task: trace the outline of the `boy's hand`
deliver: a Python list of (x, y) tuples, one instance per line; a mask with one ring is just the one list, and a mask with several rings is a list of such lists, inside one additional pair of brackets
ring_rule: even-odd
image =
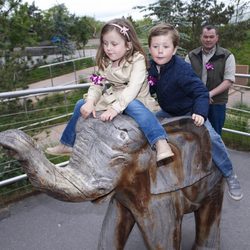
[(93, 113), (93, 117), (96, 118), (96, 114), (94, 105), (94, 101), (90, 100), (88, 101), (84, 104), (82, 106), (80, 110), (81, 114), (82, 114), (83, 118), (87, 119), (91, 113)]
[(112, 108), (109, 108), (109, 109), (102, 113), (102, 115), (100, 117), (101, 120), (104, 121), (110, 121), (119, 114), (118, 113), (118, 112)]
[(204, 121), (205, 121), (203, 116), (197, 114), (193, 114), (192, 117), (193, 121), (194, 119), (194, 124), (199, 127), (200, 125), (201, 127), (204, 123)]

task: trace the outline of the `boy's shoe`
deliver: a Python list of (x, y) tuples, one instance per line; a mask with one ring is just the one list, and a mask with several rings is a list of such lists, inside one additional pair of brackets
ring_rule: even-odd
[(166, 140), (159, 140), (156, 144), (156, 148), (157, 154), (156, 158), (157, 162), (171, 157), (175, 155), (174, 154), (171, 149), (171, 148), (167, 142)]
[(71, 149), (73, 148), (68, 146), (61, 144), (59, 145), (58, 145), (54, 147), (50, 147), (45, 150), (46, 153), (52, 155), (67, 155), (67, 156), (71, 155), (73, 149)]
[(238, 180), (236, 175), (234, 173), (232, 174), (228, 177), (226, 179), (228, 186), (229, 189), (228, 192), (231, 198), (238, 201), (239, 199), (240, 201), (243, 197), (243, 195), (240, 184)]

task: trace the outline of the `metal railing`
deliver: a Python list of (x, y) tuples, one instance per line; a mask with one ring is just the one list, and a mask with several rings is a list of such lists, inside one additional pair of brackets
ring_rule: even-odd
[(54, 85), (53, 77), (52, 72), (52, 68), (57, 65), (61, 65), (62, 63), (64, 64), (72, 62), (73, 66), (74, 80), (75, 83), (79, 82), (78, 81), (76, 71), (76, 67), (75, 62), (78, 61), (85, 59), (93, 59), (93, 56), (89, 56), (91, 57), (85, 57), (79, 58), (68, 60), (62, 62), (58, 62), (50, 64), (44, 65), (39, 67), (40, 69), (45, 68), (49, 68), (50, 77), (51, 83), (52, 88)]
[[(77, 89), (82, 89), (90, 87), (90, 83), (86, 83), (84, 84), (78, 84), (62, 86), (50, 87), (35, 89), (23, 90), (15, 91), (0, 93), (0, 103), (5, 102), (13, 98), (27, 98), (31, 96), (61, 91), (66, 91)], [(1, 181), (0, 182), (0, 187), (6, 186), (19, 181), (27, 178), (27, 177), (26, 173), (21, 175), (17, 176)], [(250, 137), (250, 133), (245, 132), (231, 129), (223, 128), (224, 131), (241, 135), (248, 137)], [(48, 121), (48, 119), (46, 120), (38, 122), (29, 125), (29, 126), (33, 126)], [(56, 165), (59, 166), (66, 165), (68, 162), (67, 161)], [(250, 78), (250, 75), (247, 75), (237, 74), (237, 76), (248, 77)], [(250, 87), (244, 86), (238, 86), (244, 88), (245, 88), (249, 90), (250, 88)], [(62, 117), (58, 116), (52, 119), (58, 119)], [(227, 108), (229, 109), (236, 110), (233, 108)], [(245, 112), (250, 113), (249, 111), (242, 111)]]

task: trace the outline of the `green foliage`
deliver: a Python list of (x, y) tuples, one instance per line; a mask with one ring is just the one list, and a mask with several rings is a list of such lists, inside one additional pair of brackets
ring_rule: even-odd
[(229, 46), (230, 51), (235, 55), (236, 61), (237, 64), (246, 65), (250, 65), (250, 56), (249, 58), (250, 52), (250, 42), (249, 44), (250, 38), (250, 28), (248, 28), (248, 32), (246, 29), (247, 32), (243, 32), (247, 35), (242, 39), (235, 42), (238, 45), (234, 47), (233, 45)]
[(7, 56), (5, 53), (5, 62), (1, 65), (0, 63), (0, 85), (1, 91), (10, 91), (17, 88), (25, 88), (25, 86), (24, 81), (28, 74), (27, 69), (28, 69), (27, 62), (23, 60), (23, 59), (18, 52), (9, 52)]
[[(250, 111), (250, 107), (248, 105), (239, 103), (234, 106), (235, 110), (227, 110), (227, 114), (225, 123), (224, 127), (228, 129), (230, 129), (243, 132), (250, 133), (250, 114), (246, 112), (241, 112), (240, 110)], [(238, 150), (246, 151), (250, 151), (250, 137), (248, 136), (241, 135), (236, 133), (236, 134), (224, 131), (223, 134), (223, 139), (225, 143), (228, 147), (234, 148)]]
[(232, 6), (226, 6), (222, 2), (218, 4), (216, 0), (193, 0), (188, 4), (187, 11), (187, 22), (190, 24), (187, 26), (182, 28), (182, 31), (190, 36), (190, 41), (186, 40), (184, 46), (188, 51), (200, 45), (199, 37), (200, 39), (201, 28), (205, 23), (209, 23), (217, 26), (229, 24), (228, 23), (231, 18), (234, 11)]
[(73, 25), (74, 20), (74, 16), (70, 15), (65, 5), (63, 4), (58, 4), (48, 10), (48, 17), (51, 19), (52, 23), (52, 27), (53, 36), (55, 41), (54, 42), (59, 48), (62, 55), (63, 61), (65, 55), (72, 54), (72, 49), (70, 45), (70, 30)]
[(76, 44), (77, 49), (84, 49), (87, 43), (90, 38), (94, 38), (99, 31), (100, 29), (100, 22), (95, 21), (95, 19), (91, 17), (84, 16), (82, 17), (74, 17), (74, 24), (71, 30), (72, 40), (74, 40)]
[[(11, 128), (17, 128), (48, 119), (50, 117), (55, 117), (63, 114), (72, 112), (75, 104), (87, 90), (76, 90), (61, 94), (56, 94), (50, 95), (40, 100), (35, 101), (27, 100), (30, 104), (25, 107), (24, 103), (19, 100), (20, 99), (10, 101), (5, 103), (0, 103), (0, 111), (1, 115), (0, 124), (0, 131), (2, 131)], [(4, 150), (0, 148), (0, 181), (24, 174), (19, 162), (15, 161), (12, 157), (7, 156)], [(7, 186), (0, 188), (0, 206), (2, 201), (7, 202), (20, 196), (35, 191), (30, 185), (28, 180), (24, 180)], [(35, 126), (34, 125), (31, 130), (29, 127), (22, 129), (31, 136), (43, 131), (48, 127), (68, 121), (68, 116), (55, 121), (49, 121), (45, 123)], [(69, 157), (56, 157), (48, 156), (48, 159), (55, 164), (69, 160)]]
[(147, 5), (149, 6), (136, 6), (135, 9), (140, 9), (142, 13), (143, 12), (145, 11), (149, 12), (149, 14), (145, 14), (145, 17), (149, 17), (156, 16), (158, 20), (158, 21), (163, 22), (171, 23), (172, 24), (177, 25), (181, 24), (185, 22), (184, 15), (186, 8), (184, 3), (180, 0), (158, 0), (160, 1)]

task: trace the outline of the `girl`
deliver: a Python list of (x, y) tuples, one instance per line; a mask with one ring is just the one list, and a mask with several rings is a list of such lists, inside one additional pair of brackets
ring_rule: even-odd
[[(129, 22), (124, 19), (115, 19), (105, 24), (101, 31), (100, 38), (100, 44), (96, 58), (98, 69), (98, 74), (91, 75), (92, 84), (89, 88), (86, 100), (81, 100), (77, 103), (72, 117), (65, 129), (61, 138), (61, 144), (53, 148), (49, 148), (45, 151), (50, 154), (69, 154), (72, 150), (76, 136), (75, 131), (76, 122), (81, 114), (86, 119), (92, 114), (96, 119), (96, 111), (104, 111), (100, 116), (101, 121), (110, 121), (120, 113), (124, 113), (130, 116), (136, 121), (146, 137), (151, 146), (156, 148), (157, 154), (157, 162), (174, 155), (166, 140), (167, 136), (165, 131), (153, 113), (148, 108), (155, 111), (157, 107), (155, 100), (150, 96), (148, 82), (147, 83), (146, 56), (140, 44), (133, 27)], [(106, 88), (107, 83), (110, 87)]]

